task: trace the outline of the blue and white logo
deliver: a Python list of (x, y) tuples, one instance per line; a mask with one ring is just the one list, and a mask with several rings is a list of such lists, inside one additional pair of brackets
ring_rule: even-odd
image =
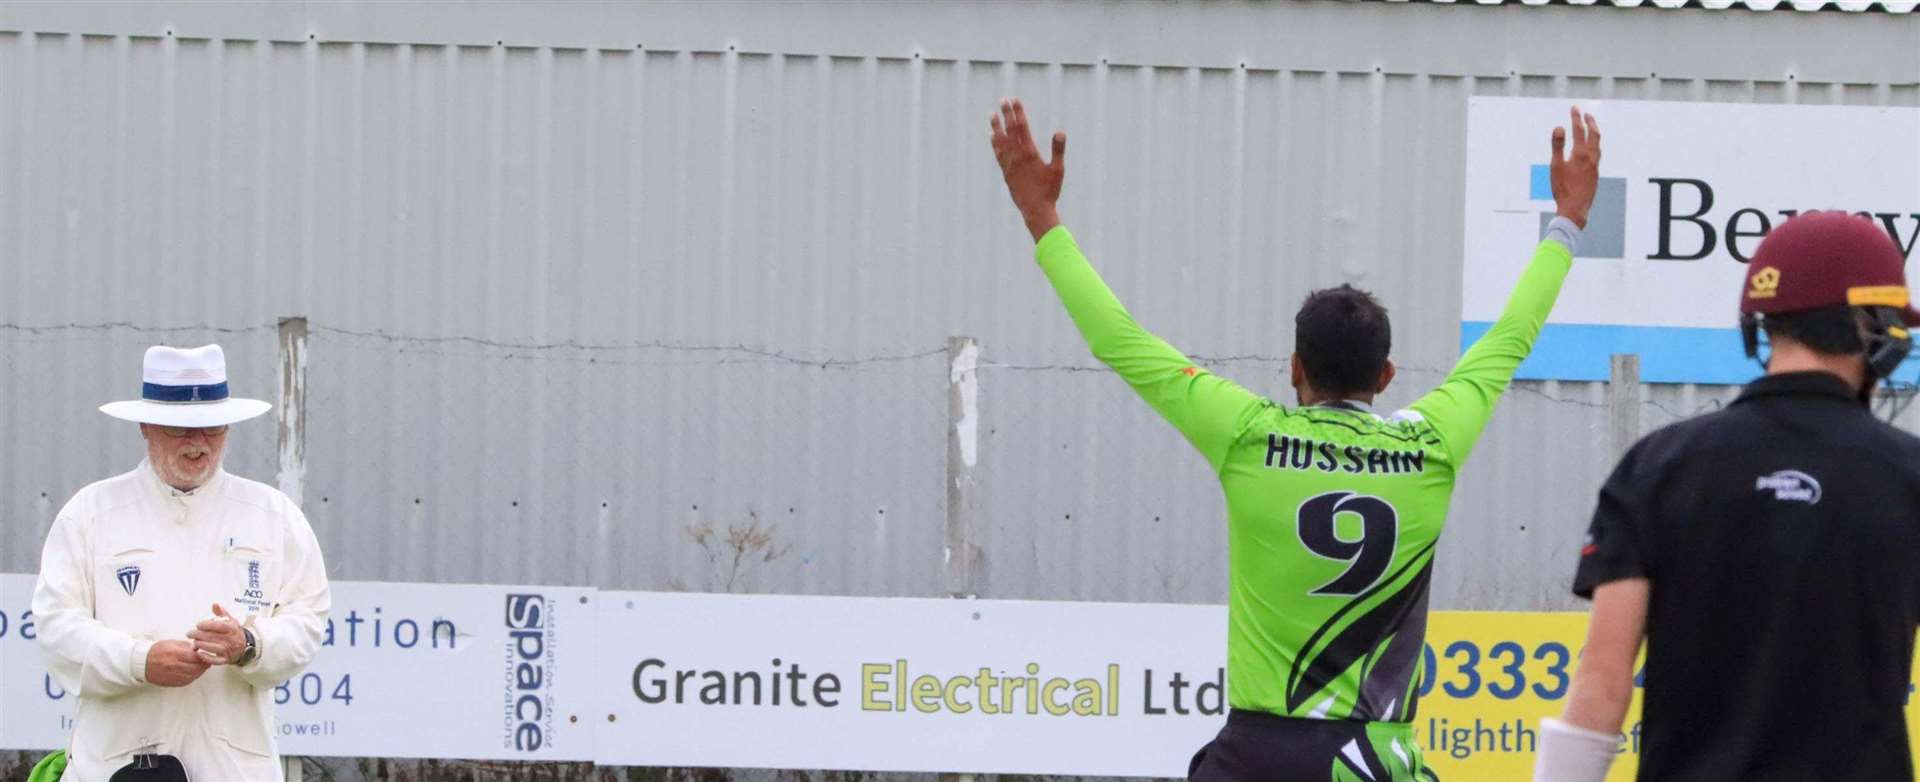
[(270, 607), (262, 588), (261, 565), (260, 560), (254, 559), (247, 562), (246, 570), (247, 580), (244, 591), (234, 598), (234, 602), (244, 607), (251, 613), (257, 613)]
[(1791, 502), (1802, 502), (1812, 506), (1819, 502), (1822, 492), (1820, 483), (1813, 477), (1803, 472), (1795, 470), (1783, 470), (1768, 475), (1759, 477), (1756, 482), (1755, 491), (1771, 491), (1776, 501)]
[(551, 690), (554, 662), (552, 611), (544, 594), (506, 594), (507, 662), (507, 712), (505, 745), (523, 753), (536, 753), (551, 743), (555, 700)]
[(124, 566), (115, 571), (120, 584), (129, 596), (133, 596), (139, 585), (141, 570), (138, 566)]
[[(1578, 256), (1584, 258), (1625, 258), (1626, 194), (1626, 178), (1600, 177), (1594, 202), (1589, 211), (1588, 222), (1579, 239)], [(1546, 164), (1531, 165), (1529, 193), (1530, 200), (1553, 202), (1550, 167)], [(1544, 239), (1549, 225), (1555, 216), (1552, 209), (1539, 214), (1539, 238)]]

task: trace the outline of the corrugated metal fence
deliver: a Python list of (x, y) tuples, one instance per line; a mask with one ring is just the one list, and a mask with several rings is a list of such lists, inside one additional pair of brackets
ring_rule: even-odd
[[(976, 593), (1004, 599), (1224, 602), (1223, 507), (1196, 454), (1087, 356), (1037, 271), (985, 145), (986, 115), (1001, 94), (1027, 97), (1040, 127), (1071, 133), (1065, 217), (1139, 319), (1223, 374), (1282, 397), (1293, 309), (1307, 290), (1348, 280), (1377, 292), (1395, 315), (1401, 378), (1384, 402), (1407, 403), (1456, 357), (1466, 101), (1473, 94), (1920, 106), (1920, 16), (1325, 3), (1177, 4), (1048, 2), (1032, 4), (534, 5), (43, 5), (0, 7), (0, 363), (0, 441), (13, 456), (0, 475), (0, 570), (31, 573), (50, 516), (75, 489), (138, 460), (137, 435), (91, 409), (133, 392), (140, 350), (152, 342), (226, 344), (241, 394), (274, 397), (277, 318), (303, 315), (310, 322), (306, 502), (336, 579), (520, 582), (631, 588), (918, 596), (945, 594), (949, 338), (974, 337), (981, 346)], [(1435, 608), (1560, 609), (1592, 492), (1613, 458), (1604, 384), (1522, 383), (1508, 398), (1462, 480), (1436, 578)], [(1644, 387), (1641, 419), (1648, 428), (1724, 403), (1726, 388)], [(273, 426), (237, 429), (229, 467), (262, 480), (275, 474)], [(701, 534), (756, 523), (773, 535), (761, 558), (736, 568)]]

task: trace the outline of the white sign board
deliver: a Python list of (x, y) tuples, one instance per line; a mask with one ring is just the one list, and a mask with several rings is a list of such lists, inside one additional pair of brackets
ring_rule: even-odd
[(871, 598), (759, 596), (602, 592), (596, 685), (608, 714), (598, 717), (600, 764), (849, 769), (893, 771), (1185, 777), (1188, 760), (1224, 723), (1226, 614), (1219, 606), (1202, 606)]
[[(333, 605), (322, 649), (305, 672), (273, 690), (280, 751), (285, 755), (592, 761), (592, 730), (579, 723), (593, 712), (589, 660), (594, 649), (594, 590), (577, 588), (333, 582)], [(29, 610), (34, 576), (5, 575), (0, 580), (0, 748), (49, 749), (65, 746), (74, 700), (45, 673)]]
[(575, 721), (586, 716), (594, 699), (587, 677), (594, 641), (594, 590), (574, 588), (336, 582), (328, 642), (304, 674), (274, 691), (281, 752), (289, 755), (591, 761), (593, 757), (592, 732)]
[(35, 579), (32, 575), (0, 574), (0, 749), (50, 749), (65, 745), (73, 707), (71, 699), (46, 673), (36, 641), (37, 633), (29, 610)]
[[(1547, 173), (1550, 128), (1568, 125), (1568, 108), (1576, 103), (1595, 114), (1604, 135), (1600, 190), (1577, 259), (1545, 330), (1518, 376), (1532, 379), (1606, 380), (1610, 353), (1640, 354), (1642, 378), (1650, 382), (1744, 383), (1760, 371), (1743, 353), (1736, 325), (1745, 265), (1766, 232), (1792, 214), (1818, 209), (1864, 213), (1888, 230), (1912, 262), (1920, 250), (1920, 108), (1738, 104), (1475, 97), (1468, 102), (1462, 343), (1469, 346), (1496, 320), (1554, 209)], [(1910, 363), (1896, 377), (1910, 381), (1920, 368)]]

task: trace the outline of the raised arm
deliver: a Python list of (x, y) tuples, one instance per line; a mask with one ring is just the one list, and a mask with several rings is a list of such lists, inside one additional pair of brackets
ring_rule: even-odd
[(1262, 400), (1234, 383), (1195, 366), (1184, 354), (1144, 329), (1131, 316), (1085, 258), (1069, 231), (1061, 223), (1055, 206), (1064, 180), (1065, 133), (1054, 133), (1051, 160), (1042, 160), (1030, 132), (1023, 107), (1018, 100), (1006, 100), (991, 120), (993, 148), (1013, 200), (1036, 243), (1036, 259), (1095, 357), (1118, 373), (1146, 402), (1181, 432), (1218, 472), (1235, 437)]
[(1437, 430), (1456, 465), (1464, 463), (1520, 364), (1525, 360), (1544, 325), (1570, 268), (1579, 231), (1583, 229), (1597, 189), (1601, 134), (1593, 117), (1575, 108), (1571, 110), (1573, 145), (1571, 157), (1565, 155), (1567, 130), (1556, 127), (1552, 134), (1551, 180), (1558, 214), (1546, 239), (1540, 243), (1497, 322), (1462, 357), (1441, 385), (1411, 406)]

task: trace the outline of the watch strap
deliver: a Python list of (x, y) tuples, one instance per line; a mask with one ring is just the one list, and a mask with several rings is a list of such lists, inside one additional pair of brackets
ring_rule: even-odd
[(246, 643), (243, 652), (234, 664), (243, 667), (252, 663), (258, 656), (257, 638), (249, 628), (241, 627)]

